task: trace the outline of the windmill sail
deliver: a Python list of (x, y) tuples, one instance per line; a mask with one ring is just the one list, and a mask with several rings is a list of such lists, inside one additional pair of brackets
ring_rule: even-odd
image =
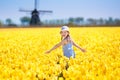
[(34, 4), (34, 8), (37, 9), (37, 0), (35, 0)]

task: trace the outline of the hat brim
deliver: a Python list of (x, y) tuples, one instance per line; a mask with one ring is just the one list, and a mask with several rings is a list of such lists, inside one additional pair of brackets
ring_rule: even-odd
[(63, 31), (70, 31), (67, 29), (62, 29), (64, 30), (60, 30)]

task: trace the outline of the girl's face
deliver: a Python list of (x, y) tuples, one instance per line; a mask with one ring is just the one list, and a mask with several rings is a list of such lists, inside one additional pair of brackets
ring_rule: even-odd
[(68, 31), (62, 31), (60, 32), (61, 36), (65, 38), (69, 33)]

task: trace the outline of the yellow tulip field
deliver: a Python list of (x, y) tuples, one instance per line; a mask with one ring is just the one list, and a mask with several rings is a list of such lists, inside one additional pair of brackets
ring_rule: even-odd
[(0, 80), (120, 80), (120, 27), (89, 27), (91, 28), (84, 27), (80, 28), (76, 27), (70, 27), (70, 35), (73, 40), (79, 45), (87, 51), (85, 53), (81, 52), (78, 48), (74, 47), (73, 47), (77, 56), (74, 58), (67, 59), (64, 55), (63, 57), (62, 46), (54, 50), (50, 53), (45, 53), (46, 51), (50, 49), (57, 43), (61, 41), (60, 28), (60, 27), (56, 28), (1, 28), (0, 31)]

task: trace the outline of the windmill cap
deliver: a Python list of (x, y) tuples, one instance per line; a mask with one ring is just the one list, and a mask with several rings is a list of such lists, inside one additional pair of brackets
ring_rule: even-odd
[(69, 31), (69, 27), (67, 26), (62, 26), (61, 29), (61, 31)]

